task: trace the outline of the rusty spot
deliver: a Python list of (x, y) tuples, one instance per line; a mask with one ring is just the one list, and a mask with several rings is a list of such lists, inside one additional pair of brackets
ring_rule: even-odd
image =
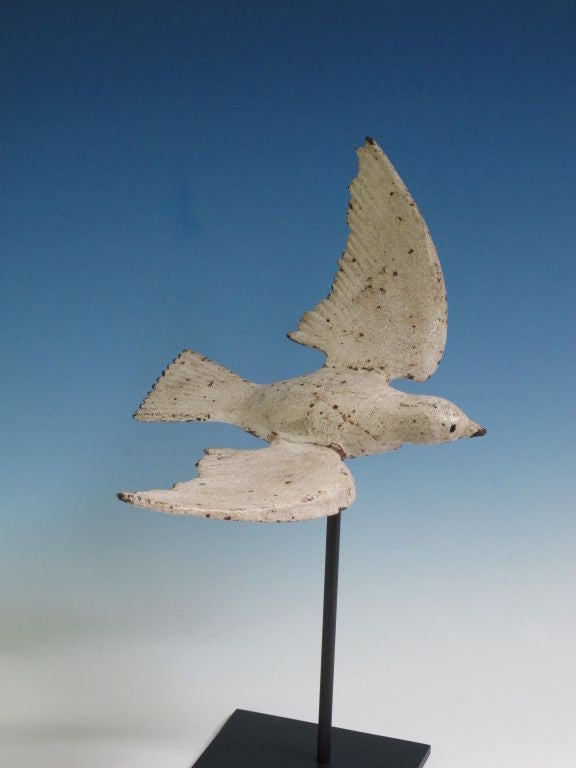
[(331, 443), (328, 447), (332, 449), (337, 452), (341, 459), (343, 460), (346, 458), (346, 454), (341, 446), (335, 443)]

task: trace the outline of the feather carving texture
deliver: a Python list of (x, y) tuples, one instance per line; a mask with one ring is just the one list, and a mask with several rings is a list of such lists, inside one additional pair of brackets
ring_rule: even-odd
[(172, 489), (117, 494), (120, 499), (138, 506), (168, 513), (190, 515), (216, 519), (259, 522), (281, 522), (312, 519), (335, 514), (351, 505), (355, 496), (354, 481), (350, 472), (337, 453), (332, 448), (276, 440), (270, 446), (254, 450), (209, 449), (199, 463), (199, 476), (193, 480), (175, 484)]
[(359, 172), (350, 187), (350, 200), (347, 219), (350, 229), (348, 240), (329, 296), (301, 318), (297, 331), (288, 335), (293, 341), (322, 350), (327, 356), (326, 366), (381, 371), (389, 381), (400, 377), (424, 381), (435, 371), (442, 356), (446, 340), (447, 308), (444, 281), (439, 259), (424, 220), (406, 187), (382, 150), (373, 140), (368, 139), (358, 150)]

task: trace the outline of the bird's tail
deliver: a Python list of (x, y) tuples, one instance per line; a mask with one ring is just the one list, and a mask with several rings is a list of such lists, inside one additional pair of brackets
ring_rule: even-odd
[(220, 365), (190, 350), (184, 350), (162, 374), (133, 417), (142, 421), (222, 421), (244, 427), (241, 416), (243, 404), (259, 386), (244, 379)]

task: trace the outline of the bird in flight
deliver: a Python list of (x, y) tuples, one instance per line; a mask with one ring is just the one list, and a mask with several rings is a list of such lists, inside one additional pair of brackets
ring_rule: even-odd
[(333, 515), (352, 505), (355, 497), (354, 479), (343, 459), (395, 450), (404, 443), (437, 444), (486, 434), (486, 429), (466, 416), (456, 405), (440, 397), (402, 392), (389, 384), (400, 377), (425, 382), (441, 361), (446, 339), (447, 310), (444, 280), (436, 251), (424, 220), (407, 189), (382, 149), (369, 137), (358, 150), (359, 172), (351, 184), (347, 220), (350, 232), (329, 296), (303, 315), (296, 331), (288, 334), (290, 339), (326, 353), (324, 367), (306, 375), (266, 385), (254, 384), (194, 351), (184, 350), (162, 374), (134, 416), (139, 421), (213, 421), (234, 424), (270, 444), (256, 450), (206, 449), (195, 479), (175, 484), (171, 489), (118, 493), (122, 501), (158, 511), (217, 519), (268, 522), (298, 521)]

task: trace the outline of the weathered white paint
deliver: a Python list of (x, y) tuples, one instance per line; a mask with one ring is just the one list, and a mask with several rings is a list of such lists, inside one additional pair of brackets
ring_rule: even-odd
[(336, 451), (310, 444), (291, 443), (276, 439), (271, 445), (257, 450), (208, 449), (205, 456), (199, 463), (199, 476), (191, 481), (177, 484), (172, 489), (120, 494), (122, 501), (169, 513), (197, 515), (209, 518), (241, 521), (282, 522), (316, 518), (334, 514), (350, 505), (354, 500), (354, 482), (351, 474)]
[(435, 371), (443, 353), (446, 339), (447, 311), (444, 281), (438, 257), (424, 220), (406, 187), (384, 153), (373, 140), (368, 139), (358, 151), (360, 171), (350, 186), (350, 200), (347, 219), (351, 231), (329, 297), (303, 316), (297, 331), (289, 335), (294, 341), (320, 349), (327, 354), (327, 366), (381, 370), (388, 379), (411, 378), (424, 381)]
[(353, 503), (355, 483), (341, 459), (398, 449), (404, 443), (436, 444), (486, 433), (484, 428), (468, 418), (458, 407), (443, 398), (402, 393), (389, 385), (394, 378), (428, 379), (440, 362), (446, 338), (446, 297), (441, 268), (426, 225), (401, 179), (377, 144), (369, 138), (359, 150), (359, 172), (352, 184), (348, 220), (351, 232), (329, 297), (303, 316), (292, 340), (323, 350), (327, 356), (325, 367), (309, 375), (267, 385), (258, 385), (187, 349), (166, 369), (134, 416), (143, 421), (222, 421), (236, 425), (272, 444), (257, 451), (211, 451), (200, 463), (200, 477), (167, 490), (118, 494), (123, 501), (167, 512), (237, 520), (268, 521), (300, 520), (333, 514)]

